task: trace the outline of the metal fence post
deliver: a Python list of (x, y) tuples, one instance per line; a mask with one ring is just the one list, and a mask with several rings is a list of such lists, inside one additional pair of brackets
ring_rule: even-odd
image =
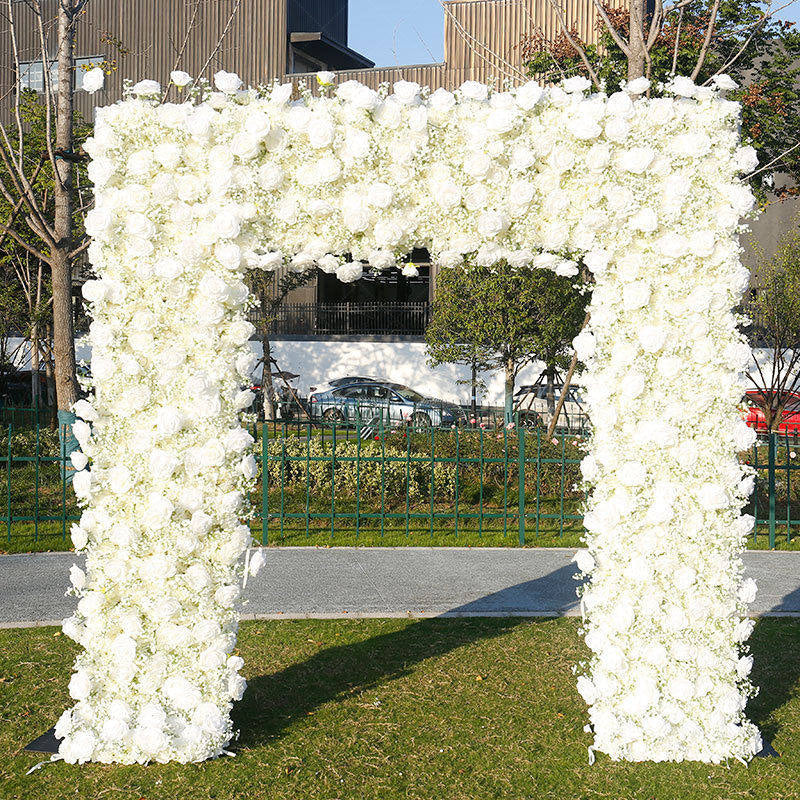
[(775, 510), (776, 493), (775, 468), (776, 445), (777, 433), (769, 432), (768, 459), (768, 481), (769, 503), (769, 545), (770, 549), (775, 549), (776, 508)]
[(518, 436), (518, 478), (519, 490), (518, 505), (519, 527), (519, 546), (525, 546), (525, 525), (526, 521), (525, 514), (525, 432), (524, 428), (520, 423), (520, 416), (518, 412), (516, 416), (516, 421)]
[(262, 475), (262, 546), (268, 545), (268, 443), (268, 426), (266, 420), (262, 423), (262, 455), (261, 459)]

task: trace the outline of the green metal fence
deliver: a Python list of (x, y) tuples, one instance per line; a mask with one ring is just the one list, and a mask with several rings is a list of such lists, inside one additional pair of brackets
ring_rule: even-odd
[(585, 442), (581, 437), (562, 433), (548, 440), (542, 429), (526, 430), (518, 426), (433, 428), (404, 425), (385, 426), (381, 420), (367, 424), (281, 424), (261, 427), (260, 455), (266, 467), (259, 489), (261, 505), (261, 539), (263, 543), (346, 543), (527, 544), (543, 537), (562, 539), (567, 532), (578, 534), (584, 497), (579, 487), (579, 466)]
[(779, 535), (787, 544), (793, 541), (795, 528), (800, 525), (800, 451), (800, 437), (795, 433), (785, 433), (761, 434), (749, 454), (742, 459), (756, 470), (755, 488), (747, 511), (755, 516), (756, 522), (752, 537), (756, 542), (759, 536), (766, 535), (769, 549), (775, 548)]
[[(351, 422), (283, 421), (250, 425), (261, 470), (251, 504), (253, 537), (265, 544), (368, 545), (518, 545), (579, 544), (582, 533), (582, 493), (578, 466), (587, 445), (582, 435), (562, 432), (549, 439), (541, 428), (484, 424), (439, 428), (357, 419)], [(66, 472), (62, 440), (50, 414), (32, 409), (0, 408), (0, 463), (4, 486), (0, 498), (1, 551), (69, 548), (69, 527), (80, 515)], [(800, 438), (783, 434), (763, 435), (743, 458), (757, 473), (756, 488), (747, 510), (757, 518), (753, 538), (760, 546), (797, 545), (800, 509)]]

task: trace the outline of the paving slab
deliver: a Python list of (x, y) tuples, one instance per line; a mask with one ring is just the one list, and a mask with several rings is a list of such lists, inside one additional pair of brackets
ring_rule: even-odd
[[(558, 616), (579, 614), (575, 590), (577, 585), (572, 548), (424, 548), (276, 547), (265, 549), (266, 565), (257, 578), (249, 578), (244, 594), (243, 618), (433, 617), (442, 616)], [(0, 627), (57, 624), (75, 608), (76, 598), (66, 595), (69, 567), (82, 559), (71, 552), (0, 555)], [(746, 574), (756, 579), (760, 591), (750, 610), (754, 616), (800, 616), (800, 552), (749, 551), (744, 555)]]

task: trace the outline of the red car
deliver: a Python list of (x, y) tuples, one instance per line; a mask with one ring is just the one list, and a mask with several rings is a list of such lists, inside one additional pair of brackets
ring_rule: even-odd
[[(785, 406), (782, 419), (778, 427), (779, 433), (800, 434), (800, 393), (793, 392)], [(746, 400), (749, 406), (746, 423), (760, 433), (767, 433), (767, 428), (765, 417), (761, 408), (756, 404), (756, 400), (763, 394), (760, 390), (753, 389), (746, 392)]]

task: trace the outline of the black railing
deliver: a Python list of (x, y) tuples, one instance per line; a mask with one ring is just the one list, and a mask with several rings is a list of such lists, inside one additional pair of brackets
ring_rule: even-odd
[[(334, 335), (419, 336), (423, 335), (430, 319), (430, 305), (426, 302), (365, 302), (343, 303), (289, 303), (281, 306), (270, 330), (270, 335), (325, 336)], [(261, 313), (257, 308), (250, 313), (250, 321), (257, 325)]]

